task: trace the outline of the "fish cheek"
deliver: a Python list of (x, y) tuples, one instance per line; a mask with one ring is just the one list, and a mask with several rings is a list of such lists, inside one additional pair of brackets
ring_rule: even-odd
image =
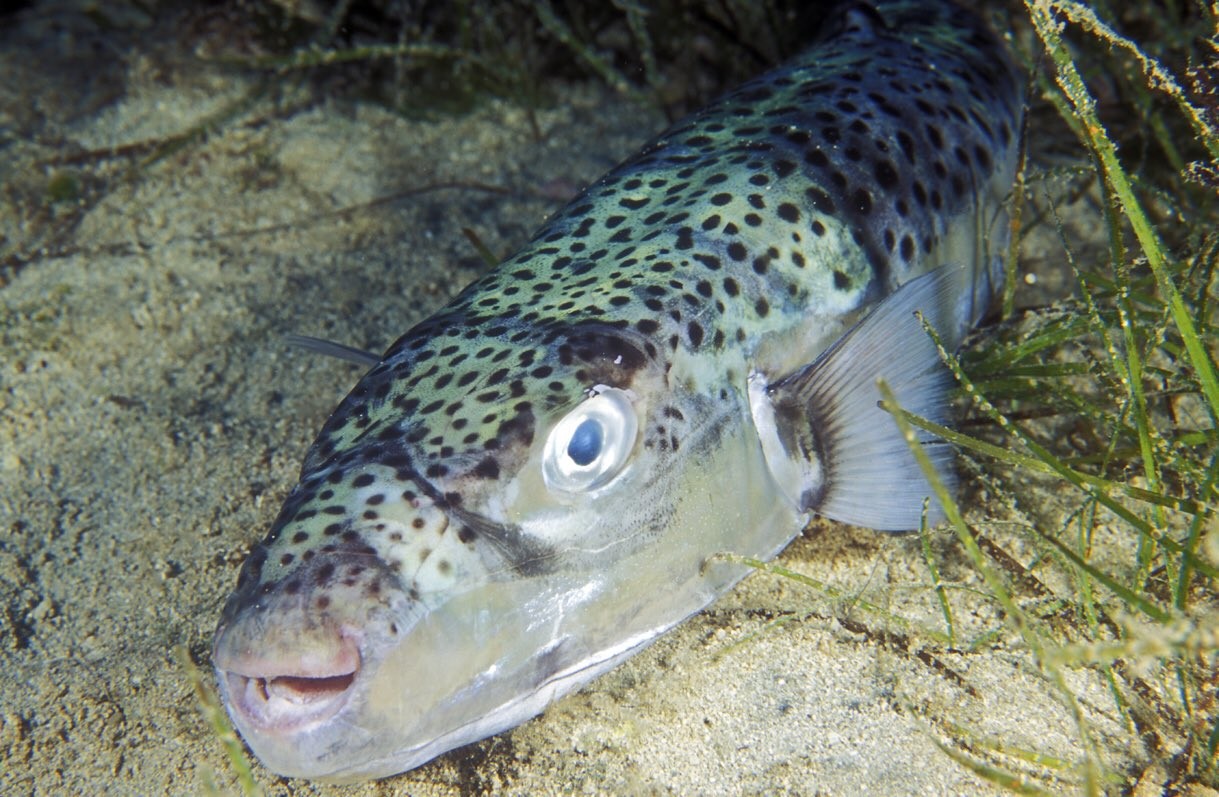
[(547, 487), (543, 479), (541, 462), (542, 446), (535, 446), (527, 458), (523, 459), (510, 478), (501, 479), (503, 490), (491, 499), (489, 515), (496, 520), (515, 525), (521, 525), (537, 513), (555, 509), (562, 506)]
[(645, 508), (650, 469), (640, 459), (642, 448), (637, 446), (627, 463), (609, 485), (586, 493), (557, 491), (550, 488), (542, 475), (541, 452), (537, 450), (503, 486), (501, 494), (488, 503), (488, 514), (506, 525), (516, 528), (522, 536), (543, 549), (553, 552), (552, 566), (572, 572), (582, 571), (615, 555), (621, 545), (637, 535)]

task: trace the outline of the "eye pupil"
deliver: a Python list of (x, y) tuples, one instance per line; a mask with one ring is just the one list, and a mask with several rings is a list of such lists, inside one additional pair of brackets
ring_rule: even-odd
[(588, 418), (581, 423), (573, 433), (567, 447), (567, 455), (579, 466), (585, 466), (591, 463), (599, 456), (602, 447), (604, 434), (601, 424), (594, 419)]

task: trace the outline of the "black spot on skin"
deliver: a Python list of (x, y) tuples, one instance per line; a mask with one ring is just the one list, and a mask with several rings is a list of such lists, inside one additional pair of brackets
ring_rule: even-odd
[(500, 474), (500, 470), (497, 460), (491, 457), (487, 457), (480, 461), (473, 471), (474, 476), (486, 479), (497, 479)]
[(875, 169), (875, 176), (878, 183), (884, 190), (891, 191), (898, 186), (899, 178), (898, 173), (890, 161), (886, 160), (882, 160), (876, 162)]
[(914, 142), (911, 136), (905, 130), (899, 130), (897, 134), (897, 140), (907, 160), (910, 164), (914, 164), (916, 160)]
[(872, 207), (872, 201), (871, 196), (866, 190), (861, 188), (856, 191), (851, 199), (854, 207), (860, 214), (865, 215), (870, 214)]
[(836, 206), (831, 197), (819, 188), (814, 187), (807, 190), (807, 195), (814, 208), (820, 213), (831, 216), (836, 213)]
[(839, 290), (846, 290), (850, 284), (848, 276), (840, 270), (834, 270), (833, 275), (834, 287)]
[(979, 145), (974, 148), (974, 158), (980, 169), (984, 171), (989, 171), (991, 167), (991, 158), (989, 152), (983, 147)]
[(936, 125), (928, 124), (925, 128), (928, 138), (932, 145), (937, 149), (942, 149), (944, 145), (944, 142), (942, 134), (940, 130)]

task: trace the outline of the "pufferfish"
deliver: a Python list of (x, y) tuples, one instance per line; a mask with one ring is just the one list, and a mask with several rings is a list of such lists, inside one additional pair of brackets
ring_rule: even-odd
[[(716, 553), (775, 556), (817, 515), (886, 532), (917, 528), (929, 486), (893, 419), (878, 403), (878, 379), (887, 380), (903, 408), (944, 423), (949, 380), (916, 311), (953, 347), (987, 310), (1001, 276), (1022, 109), (1022, 79), (1000, 43), (976, 18), (944, 0), (845, 3), (809, 50), (670, 128), (557, 212), (520, 250), (396, 341), (372, 366), (325, 423), (277, 520), (246, 561), (216, 631), (213, 656), (224, 703), (242, 736), (265, 766), (284, 775), (342, 782), (387, 776), (416, 767), (451, 749), (512, 728), (632, 655), (724, 593), (749, 571)], [(949, 480), (952, 452), (930, 440), (926, 450)]]

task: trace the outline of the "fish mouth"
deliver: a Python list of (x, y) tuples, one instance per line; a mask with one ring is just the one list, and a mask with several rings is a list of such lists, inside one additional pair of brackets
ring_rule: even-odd
[(306, 731), (336, 715), (350, 702), (362, 663), (357, 642), (352, 635), (339, 634), (327, 651), (307, 655), (279, 658), (264, 656), (217, 656), (216, 665), (229, 707), (238, 725), (264, 734), (289, 735)]

